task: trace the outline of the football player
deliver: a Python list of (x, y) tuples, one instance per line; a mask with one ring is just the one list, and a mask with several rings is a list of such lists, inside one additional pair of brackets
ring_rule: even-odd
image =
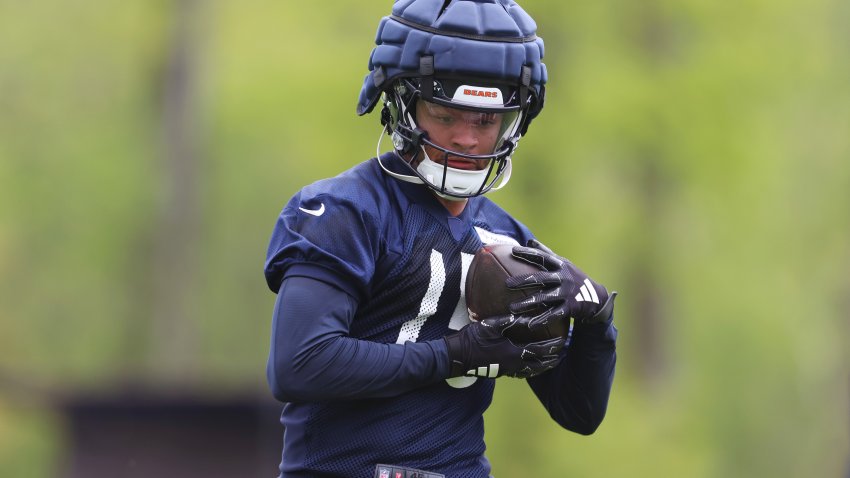
[[(523, 378), (558, 425), (581, 434), (593, 433), (605, 415), (614, 372), (616, 330), (612, 324), (613, 294), (541, 244), (525, 226), (483, 195), (508, 183), (516, 145), (543, 107), (547, 71), (542, 61), (543, 45), (533, 20), (512, 0), (397, 0), (390, 16), (382, 18), (357, 107), (358, 115), (369, 113), (380, 102), (381, 135), (392, 150), (378, 155), (338, 175), (304, 187), (286, 204), (272, 232), (264, 272), (269, 286), (276, 294), (267, 377), (274, 396), (284, 404), (281, 421), (285, 428), (280, 477), (489, 477), (491, 469), (485, 454), (483, 414), (490, 404), (498, 376)], [(511, 305), (511, 313), (470, 323), (464, 297), (465, 274), (476, 251), (489, 243), (512, 243), (514, 257), (538, 265), (541, 273), (508, 279), (508, 287), (536, 289), (531, 298)], [(571, 334), (534, 343), (514, 343), (502, 335), (510, 327), (534, 327), (573, 317)]]

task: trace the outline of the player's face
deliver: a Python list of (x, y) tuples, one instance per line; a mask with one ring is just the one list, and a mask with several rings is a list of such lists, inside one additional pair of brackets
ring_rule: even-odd
[[(471, 155), (493, 154), (502, 129), (503, 115), (499, 113), (488, 113), (463, 110), (430, 103), (419, 99), (416, 108), (416, 119), (419, 127), (426, 131), (430, 140), (445, 149)], [(484, 160), (475, 161), (452, 155), (425, 145), (425, 150), (430, 158), (438, 164), (447, 159), (448, 167), (467, 170), (480, 170), (488, 167), (488, 161)]]

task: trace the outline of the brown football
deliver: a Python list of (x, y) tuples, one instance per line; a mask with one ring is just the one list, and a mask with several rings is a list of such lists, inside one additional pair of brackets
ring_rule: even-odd
[[(468, 270), (465, 285), (465, 297), (471, 320), (479, 320), (490, 317), (510, 314), (509, 304), (527, 298), (535, 293), (538, 289), (512, 290), (507, 288), (505, 281), (510, 276), (541, 272), (539, 268), (512, 256), (512, 245), (504, 244), (493, 244), (485, 246), (475, 254)], [(568, 323), (565, 319), (551, 322), (548, 327), (533, 331), (526, 329), (511, 328), (507, 330), (505, 335), (513, 341), (525, 343), (566, 336), (568, 329)]]

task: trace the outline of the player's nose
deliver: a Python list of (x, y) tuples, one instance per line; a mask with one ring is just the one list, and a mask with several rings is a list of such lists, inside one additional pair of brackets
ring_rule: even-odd
[(452, 131), (452, 141), (453, 149), (460, 152), (466, 153), (470, 153), (474, 152), (479, 143), (478, 134), (474, 126), (466, 122), (460, 122)]

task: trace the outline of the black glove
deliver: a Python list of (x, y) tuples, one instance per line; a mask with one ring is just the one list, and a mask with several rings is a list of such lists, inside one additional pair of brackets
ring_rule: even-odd
[(565, 258), (558, 256), (545, 246), (532, 238), (527, 244), (531, 247), (514, 246), (512, 256), (541, 268), (541, 272), (529, 275), (513, 276), (506, 280), (507, 287), (514, 289), (540, 289), (540, 291), (524, 300), (513, 303), (510, 307), (513, 314), (525, 314), (536, 311), (535, 325), (558, 318), (573, 317), (577, 324), (589, 324), (607, 321), (611, 316), (617, 291), (609, 294), (606, 288), (590, 279), (587, 275)]
[(505, 331), (516, 326), (527, 326), (528, 317), (511, 315), (487, 318), (477, 322), (472, 322), (457, 332), (444, 337), (451, 362), (451, 377), (464, 376), (476, 376), (493, 378), (505, 375), (521, 378), (527, 378), (544, 372), (556, 366), (560, 360), (559, 353), (566, 343), (562, 337), (528, 344), (515, 344), (502, 335)]

